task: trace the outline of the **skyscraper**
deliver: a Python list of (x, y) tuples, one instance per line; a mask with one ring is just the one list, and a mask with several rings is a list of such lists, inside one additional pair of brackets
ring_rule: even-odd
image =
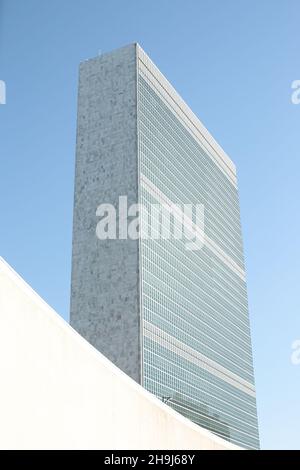
[[(82, 63), (80, 67), (79, 87), (72, 267), (71, 324), (90, 342), (125, 372), (176, 410), (196, 423), (243, 447), (258, 448), (259, 444), (251, 344), (236, 172), (233, 163), (138, 44), (133, 44)], [(164, 236), (161, 232), (174, 234), (181, 222), (186, 236)], [(202, 207), (202, 226), (198, 226), (193, 207)], [(128, 225), (133, 222), (139, 237), (128, 236)], [(99, 235), (99, 224), (106, 221), (107, 237)], [(139, 203), (139, 219), (134, 219), (134, 206)], [(148, 216), (163, 208), (156, 219)], [(116, 217), (108, 228), (109, 214)], [(191, 247), (191, 234), (196, 245)], [(184, 206), (192, 209), (187, 215)]]

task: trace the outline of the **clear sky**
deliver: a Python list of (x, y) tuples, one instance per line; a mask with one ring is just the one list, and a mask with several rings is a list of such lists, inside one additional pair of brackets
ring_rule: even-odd
[(7, 104), (0, 107), (0, 253), (35, 290), (67, 320), (69, 312), (70, 278), (78, 63), (83, 60), (132, 42), (138, 41), (234, 161), (238, 170), (256, 380), (261, 443), (263, 448), (300, 448), (300, 367), (291, 363), (291, 343), (300, 337), (300, 254), (299, 245), (300, 105), (291, 104), (291, 83), (300, 77), (300, 0), (25, 0), (0, 0), (0, 79), (7, 83)]

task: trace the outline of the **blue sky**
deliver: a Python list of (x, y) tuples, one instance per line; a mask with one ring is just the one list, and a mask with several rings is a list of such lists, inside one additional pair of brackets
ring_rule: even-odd
[(300, 171), (299, 148), (300, 105), (293, 105), (291, 99), (291, 83), (300, 78), (299, 27), (300, 4), (298, 0), (159, 0), (42, 0), (0, 0), (0, 79), (7, 83), (7, 104), (0, 107), (0, 253), (40, 295), (67, 320), (69, 308), (77, 85), (78, 63), (83, 60), (132, 42), (139, 42), (234, 161), (238, 170), (257, 390), (261, 444), (263, 448), (300, 448), (300, 365), (291, 365), (291, 343), (300, 337), (300, 322), (299, 177)]

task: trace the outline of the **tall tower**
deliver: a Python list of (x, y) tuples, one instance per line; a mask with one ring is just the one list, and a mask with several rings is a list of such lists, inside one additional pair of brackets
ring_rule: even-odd
[[(233, 163), (138, 44), (133, 44), (85, 62), (80, 65), (78, 112), (72, 267), (71, 324), (76, 330), (119, 367), (146, 388), (192, 421), (243, 447), (258, 448), (259, 443), (251, 344), (236, 172)], [(166, 213), (170, 215), (170, 233), (180, 218), (185, 232), (201, 243), (194, 250), (184, 237), (164, 236)], [(124, 230), (133, 220), (132, 205), (137, 203), (141, 206), (138, 230), (145, 236), (131, 237)], [(108, 221), (109, 207), (115, 207), (116, 225), (107, 229), (107, 238), (99, 236), (99, 221)], [(204, 225), (198, 228), (194, 211), (187, 216), (182, 205), (204, 207)], [(149, 217), (160, 208), (161, 212), (157, 219)], [(153, 219), (161, 223), (153, 228)]]

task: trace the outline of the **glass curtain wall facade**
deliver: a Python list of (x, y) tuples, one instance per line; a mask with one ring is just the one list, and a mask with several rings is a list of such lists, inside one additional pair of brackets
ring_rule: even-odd
[[(205, 242), (201, 250), (188, 251), (183, 240), (166, 240), (140, 239), (140, 282), (142, 334), (142, 380), (144, 387), (163, 400), (176, 410), (199, 425), (240, 446), (252, 449), (259, 448), (258, 428), (249, 321), (237, 184), (234, 166), (184, 103), (139, 46), (137, 52), (137, 112), (139, 191), (139, 200), (149, 212), (152, 205), (167, 200), (177, 204), (203, 204)], [(142, 227), (147, 222), (142, 216)]]

